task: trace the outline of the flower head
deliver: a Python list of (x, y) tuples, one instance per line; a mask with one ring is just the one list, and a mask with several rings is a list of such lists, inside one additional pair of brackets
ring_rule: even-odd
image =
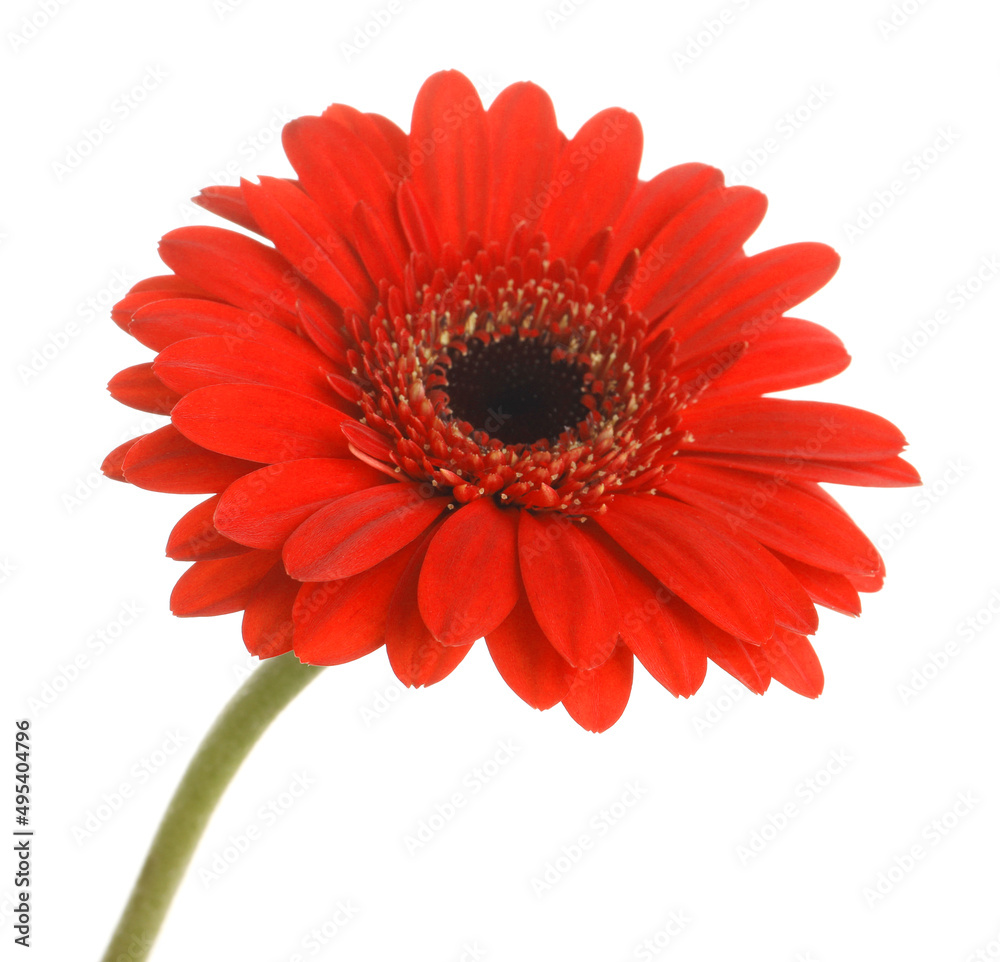
[(215, 227), (183, 227), (164, 236), (159, 253), (172, 273), (142, 281), (115, 307), (114, 320), (158, 355), (112, 379), (111, 394), (130, 406), (170, 415), (170, 424), (112, 451), (104, 466), (109, 475), (152, 490), (210, 495), (180, 519), (167, 544), (170, 557), (193, 562), (171, 595), (174, 613), (187, 616), (243, 611), (243, 636), (249, 651), (264, 658), (291, 650), (305, 663), (337, 665), (385, 646), (394, 672), (407, 685), (428, 685), (448, 675), (481, 637), (509, 687), (537, 709), (562, 702), (580, 725), (602, 731), (619, 717), (630, 694), (634, 657), (674, 695), (691, 696), (712, 660), (757, 693), (773, 679), (809, 697), (820, 693), (823, 675), (807, 636), (817, 630), (816, 604), (857, 615), (860, 591), (878, 590), (885, 570), (875, 548), (819, 483), (914, 485), (918, 475), (900, 456), (905, 439), (889, 421), (852, 407), (766, 396), (834, 376), (850, 362), (841, 342), (824, 328), (786, 313), (831, 279), (839, 260), (830, 247), (801, 242), (747, 257), (742, 247), (765, 214), (764, 195), (747, 187), (725, 187), (719, 170), (691, 162), (639, 181), (641, 132), (637, 119), (619, 108), (599, 112), (570, 140), (559, 131), (549, 97), (529, 82), (510, 85), (486, 111), (466, 77), (448, 71), (430, 77), (417, 97), (409, 135), (383, 117), (339, 105), (287, 124), (282, 141), (298, 177), (206, 188), (196, 202), (261, 237)]

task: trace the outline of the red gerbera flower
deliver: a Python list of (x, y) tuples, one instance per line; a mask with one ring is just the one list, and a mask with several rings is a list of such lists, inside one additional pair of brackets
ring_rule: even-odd
[(106, 459), (107, 474), (150, 490), (211, 495), (177, 522), (167, 554), (193, 563), (172, 592), (172, 609), (183, 617), (243, 611), (243, 638), (251, 653), (267, 658), (292, 649), (305, 664), (345, 663), (385, 645), (392, 668), (405, 685), (428, 685), (447, 676), (481, 637), (508, 686), (536, 709), (562, 702), (580, 725), (602, 731), (619, 718), (630, 692), (634, 657), (675, 696), (697, 691), (711, 659), (757, 693), (773, 678), (802, 695), (817, 696), (824, 679), (807, 636), (817, 629), (816, 603), (856, 616), (860, 591), (878, 590), (885, 570), (875, 548), (818, 482), (884, 486), (918, 484), (916, 472), (900, 458), (904, 437), (885, 419), (851, 407), (763, 396), (835, 376), (850, 362), (840, 340), (820, 326), (785, 314), (831, 278), (839, 257), (827, 246), (801, 242), (747, 257), (741, 248), (764, 215), (765, 197), (749, 187), (725, 187), (719, 170), (690, 162), (640, 182), (641, 127), (621, 108), (599, 112), (570, 140), (559, 131), (548, 95), (530, 82), (511, 85), (484, 111), (469, 79), (451, 71), (431, 76), (417, 97), (409, 136), (385, 118), (340, 105), (286, 125), (282, 142), (299, 177), (204, 189), (197, 203), (265, 239), (214, 227), (183, 227), (164, 236), (159, 251), (171, 274), (141, 281), (115, 308), (114, 320), (158, 356), (115, 376), (109, 390), (125, 404), (171, 415), (171, 424), (121, 446)]

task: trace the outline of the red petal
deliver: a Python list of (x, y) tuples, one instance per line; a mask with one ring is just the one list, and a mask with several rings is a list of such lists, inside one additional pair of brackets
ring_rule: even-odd
[(573, 522), (548, 515), (533, 516), (529, 511), (521, 511), (518, 532), (518, 554), (525, 591), (536, 619), (549, 640), (563, 658), (576, 668), (590, 669), (602, 664), (614, 650), (618, 635), (618, 606), (610, 581), (590, 541)]
[(633, 675), (633, 655), (627, 646), (619, 644), (614, 653), (601, 665), (591, 670), (578, 672), (569, 691), (563, 698), (563, 704), (573, 719), (584, 728), (593, 732), (602, 732), (608, 729), (619, 719), (625, 708), (630, 695)]
[(552, 646), (535, 619), (526, 597), (522, 595), (506, 620), (485, 637), (490, 654), (503, 679), (516, 694), (534, 708), (546, 710), (561, 701), (566, 695), (577, 672), (560, 655)]
[(635, 186), (642, 149), (642, 129), (635, 116), (619, 108), (611, 108), (600, 112), (586, 122), (563, 150), (553, 175), (552, 201), (539, 219), (538, 226), (562, 257), (571, 263), (590, 237), (605, 227), (614, 225)]
[(491, 157), (489, 226), (485, 240), (497, 240), (504, 248), (514, 228), (522, 221), (535, 221), (541, 210), (539, 202), (546, 203), (555, 161), (566, 140), (558, 130), (553, 105), (547, 93), (535, 84), (522, 82), (510, 85), (499, 93), (486, 113)]
[(628, 299), (631, 306), (651, 318), (657, 317), (672, 306), (684, 292), (738, 251), (760, 224), (767, 207), (766, 196), (749, 187), (719, 188), (702, 194), (664, 226), (642, 254)]
[(682, 345), (678, 360), (698, 354), (721, 337), (752, 340), (771, 327), (777, 318), (819, 289), (834, 275), (840, 260), (835, 251), (825, 245), (813, 243), (800, 243), (775, 248), (747, 258), (741, 258), (711, 274), (687, 293), (661, 323), (651, 328), (648, 337), (653, 338), (664, 328), (671, 327)]
[(300, 302), (298, 306), (300, 328), (312, 344), (326, 357), (343, 364), (346, 358), (345, 349), (346, 342), (337, 329), (340, 325), (340, 309), (333, 305), (327, 309), (315, 304), (307, 305)]
[(684, 457), (685, 462), (732, 468), (765, 476), (783, 484), (793, 476), (796, 480), (831, 482), (841, 484), (885, 487), (918, 486), (921, 482), (917, 470), (899, 456), (878, 461), (830, 461), (795, 458), (787, 458), (705, 452)]
[(321, 113), (324, 119), (336, 125), (336, 129), (349, 131), (363, 142), (394, 183), (404, 176), (399, 168), (405, 157), (408, 141), (407, 135), (394, 123), (382, 115), (374, 113), (363, 113), (349, 105), (333, 104)]
[[(355, 204), (361, 198), (374, 210), (379, 218), (395, 235), (395, 243), (402, 244), (395, 212), (394, 184), (400, 177), (399, 167), (405, 161), (401, 156), (390, 162), (393, 151), (377, 133), (377, 128), (355, 111), (351, 125), (344, 123), (345, 113), (330, 109), (324, 117), (301, 117), (288, 123), (283, 130), (282, 137), (286, 154), (297, 172), (302, 188), (316, 203), (334, 228), (345, 234), (349, 229)], [(392, 164), (391, 169), (385, 166), (386, 160)]]
[(757, 643), (771, 637), (774, 629), (773, 605), (744, 557), (702, 521), (701, 513), (671, 499), (654, 496), (620, 496), (608, 505), (608, 511), (595, 519), (624, 549), (672, 591), (711, 621), (735, 636)]
[(499, 509), (490, 498), (479, 498), (457, 510), (447, 518), (431, 540), (419, 580), (419, 608), (424, 621), (435, 637), (446, 645), (468, 645), (491, 631), (506, 619), (517, 600), (520, 589), (518, 577), (517, 536), (518, 511)]
[(801, 584), (777, 558), (757, 541), (730, 527), (720, 517), (702, 514), (702, 520), (711, 527), (736, 550), (742, 555), (767, 593), (773, 606), (776, 624), (806, 634), (814, 633), (818, 627), (818, 615), (807, 593)]
[(177, 523), (172, 530), (167, 544), (166, 553), (168, 557), (180, 561), (204, 560), (230, 557), (246, 553), (249, 549), (232, 541), (220, 533), (213, 523), (213, 517), (220, 495), (215, 495), (191, 509)]
[(792, 572), (815, 602), (836, 611), (853, 616), (861, 615), (861, 604), (857, 591), (845, 576), (808, 565), (783, 555), (775, 553), (779, 560)]
[(749, 338), (725, 341), (678, 365), (675, 372), (687, 390), (701, 392), (712, 399), (742, 395), (760, 395), (816, 383), (834, 376), (849, 366), (850, 358), (839, 338), (821, 326), (798, 318), (781, 317), (751, 342)]
[(346, 421), (342, 427), (342, 431), (347, 439), (355, 456), (364, 455), (381, 464), (390, 464), (395, 450), (384, 435), (380, 434), (369, 427), (356, 421)]
[(302, 342), (302, 352), (288, 353), (271, 345), (229, 336), (193, 337), (173, 344), (161, 351), (153, 365), (153, 370), (161, 381), (182, 395), (202, 387), (220, 383), (246, 383), (265, 384), (286, 389), (339, 409), (348, 409), (342, 397), (332, 390), (327, 380), (327, 370), (316, 363), (315, 352)]
[[(582, 271), (589, 267), (592, 263), (598, 267), (602, 266), (606, 259), (613, 233), (612, 227), (608, 226), (595, 233), (587, 242), (578, 254), (575, 266)], [(615, 299), (621, 300), (621, 296)]]
[(261, 177), (259, 186), (244, 180), (241, 185), (249, 207), (277, 248), (296, 269), (299, 275), (313, 284), (339, 306), (364, 314), (368, 313), (375, 290), (358, 255), (339, 233), (332, 229), (330, 223), (310, 197), (297, 186), (279, 178)]
[(246, 475), (229, 486), (222, 495), (215, 513), (215, 524), (235, 541), (255, 548), (280, 549), (290, 534), (304, 521), (320, 508), (334, 500), (368, 487), (384, 483), (386, 479), (381, 473), (353, 459), (304, 459), (271, 465)]
[(222, 454), (268, 463), (308, 458), (341, 457), (348, 453), (347, 441), (339, 427), (349, 416), (325, 404), (281, 388), (254, 384), (220, 384), (197, 389), (186, 395), (175, 407), (172, 414), (173, 423), (186, 437), (205, 448)]
[(441, 680), (453, 671), (472, 647), (471, 643), (463, 646), (446, 645), (435, 639), (421, 617), (418, 602), (418, 584), (431, 536), (422, 539), (420, 546), (410, 560), (396, 588), (390, 604), (385, 639), (387, 654), (394, 673), (406, 686), (415, 687), (431, 685)]
[(373, 487), (342, 497), (316, 512), (296, 529), (287, 539), (283, 553), (286, 569), (291, 576), (302, 581), (330, 581), (347, 578), (367, 570), (401, 549), (423, 533), (448, 505), (449, 500), (443, 497), (427, 499), (422, 497), (417, 484), (400, 483)]
[(750, 645), (706, 624), (704, 642), (711, 660), (733, 676), (751, 691), (762, 695), (770, 685), (771, 671), (765, 646)]
[(689, 697), (701, 687), (707, 670), (707, 658), (697, 618), (690, 609), (605, 535), (592, 540), (610, 581), (620, 609), (620, 635), (649, 673), (672, 694), (679, 697)]
[(439, 257), (441, 252), (441, 241), (433, 219), (433, 215), (426, 202), (415, 190), (409, 181), (404, 181), (400, 185), (397, 195), (398, 213), (406, 241), (412, 250), (430, 255), (435, 259)]
[(236, 557), (197, 561), (179, 579), (171, 595), (170, 606), (173, 613), (181, 617), (221, 615), (244, 609), (253, 596), (255, 588), (274, 565), (277, 557), (273, 552), (253, 551)]
[(847, 573), (846, 577), (854, 588), (859, 592), (863, 592), (867, 593), (880, 591), (884, 583), (884, 570), (870, 575), (861, 575), (851, 572)]
[(238, 185), (218, 185), (204, 188), (191, 200), (196, 204), (213, 213), (239, 225), (253, 232), (261, 235), (265, 233), (252, 215), (247, 205), (241, 189)]
[(355, 206), (352, 216), (354, 246), (368, 274), (377, 284), (382, 281), (403, 288), (403, 271), (409, 257), (399, 229), (390, 230), (369, 205), (359, 200)]
[[(174, 298), (155, 301), (136, 310), (127, 330), (140, 342), (156, 351), (161, 351), (174, 342), (198, 336), (213, 335), (249, 339), (291, 352), (302, 352), (311, 349), (306, 341), (296, 333), (265, 318), (262, 314), (243, 310), (220, 302), (191, 298)], [(324, 356), (317, 351), (313, 351), (318, 360), (323, 361)]]
[(161, 239), (159, 251), (162, 260), (180, 276), (199, 285), (213, 296), (245, 310), (257, 312), (293, 330), (297, 322), (296, 301), (307, 296), (307, 286), (291, 269), (285, 258), (276, 250), (242, 234), (216, 227), (182, 227), (168, 233)]
[(844, 574), (854, 573), (867, 574), (876, 570), (879, 564), (878, 552), (840, 507), (814, 484), (786, 480), (782, 483), (756, 475), (692, 462), (685, 458), (676, 458), (673, 470), (661, 485), (663, 491), (723, 518), (733, 531), (742, 531), (769, 547), (811, 565)]
[(129, 449), (122, 466), (125, 479), (138, 487), (162, 492), (188, 494), (203, 494), (219, 492), (239, 477), (258, 468), (258, 463), (224, 456), (208, 451), (187, 439), (170, 424), (135, 441)]
[(302, 584), (294, 606), (294, 649), (298, 658), (306, 664), (325, 665), (343, 664), (372, 652), (384, 643), (389, 605), (400, 578), (417, 546), (411, 545), (364, 572), (343, 580)]
[(258, 585), (245, 607), (242, 625), (242, 635), (248, 652), (261, 658), (269, 658), (291, 650), (293, 643), (293, 606), (302, 584), (286, 576), (282, 563), (278, 562)]
[(649, 181), (637, 184), (614, 229), (612, 242), (600, 281), (604, 289), (616, 274), (624, 258), (634, 250), (644, 251), (661, 228), (700, 195), (723, 186), (723, 173), (718, 169), (697, 163), (686, 163), (665, 170)]
[(105, 458), (101, 466), (102, 473), (110, 479), (123, 482), (127, 481), (123, 472), (123, 463), (131, 447), (144, 435), (124, 442), (111, 451)]
[(112, 320), (125, 331), (129, 333), (129, 324), (135, 312), (144, 306), (154, 302), (169, 298), (188, 297), (203, 298), (208, 293), (195, 284), (171, 274), (154, 276), (136, 283), (124, 297), (112, 307), (111, 314)]
[(156, 414), (167, 414), (181, 396), (164, 384), (154, 373), (151, 362), (130, 367), (116, 374), (108, 384), (109, 393), (118, 401), (139, 410)]
[(134, 294), (158, 293), (170, 297), (188, 296), (193, 297), (203, 297), (206, 292), (190, 282), (174, 274), (149, 276), (137, 282), (129, 289), (129, 295)]
[(900, 431), (888, 421), (867, 411), (836, 404), (775, 398), (739, 398), (733, 400), (699, 404), (685, 412), (684, 427), (694, 435), (694, 440), (685, 443), (685, 449), (690, 450), (825, 460), (870, 461), (893, 457), (901, 452), (906, 442)]
[(486, 116), (475, 88), (469, 79), (457, 71), (444, 71), (432, 75), (421, 87), (414, 105), (409, 142), (413, 187), (424, 200), (434, 219), (440, 240), (462, 247), (469, 232), (475, 232), (481, 236), (485, 233), (490, 161)]
[(772, 640), (762, 647), (768, 661), (773, 678), (789, 689), (806, 697), (815, 698), (821, 694), (824, 686), (824, 677), (820, 663), (812, 646), (806, 637), (780, 628)]

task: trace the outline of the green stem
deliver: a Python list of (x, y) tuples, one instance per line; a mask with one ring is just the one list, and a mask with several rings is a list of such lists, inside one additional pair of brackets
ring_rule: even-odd
[(291, 652), (266, 661), (257, 669), (230, 700), (200, 745), (170, 803), (102, 962), (117, 962), (121, 958), (139, 962), (147, 958), (171, 902), (211, 815), (223, 793), (250, 750), (273, 720), (322, 669), (300, 664)]

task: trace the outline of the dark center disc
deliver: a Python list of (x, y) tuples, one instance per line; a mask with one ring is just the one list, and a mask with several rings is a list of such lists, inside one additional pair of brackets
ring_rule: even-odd
[(453, 415), (506, 444), (531, 444), (543, 439), (553, 441), (585, 419), (589, 411), (581, 401), (587, 367), (569, 360), (552, 360), (552, 347), (535, 339), (511, 335), (485, 344), (475, 337), (469, 340), (465, 351), (449, 349), (451, 365), (446, 371), (449, 406)]

